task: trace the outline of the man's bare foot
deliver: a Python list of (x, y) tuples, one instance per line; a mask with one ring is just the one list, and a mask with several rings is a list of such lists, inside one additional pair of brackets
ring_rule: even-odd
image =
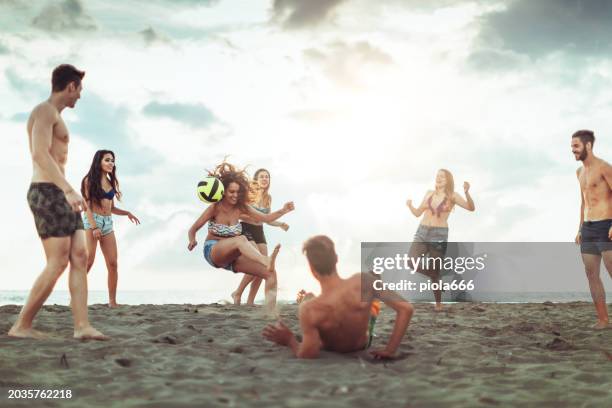
[(30, 328), (29, 329), (17, 328), (14, 326), (8, 331), (8, 336), (12, 337), (21, 338), (25, 338), (44, 339), (50, 337), (44, 333), (34, 329)]
[(109, 302), (108, 306), (110, 307), (108, 308), (117, 308), (121, 306), (121, 305), (115, 302)]
[(90, 326), (80, 329), (74, 331), (74, 338), (82, 340), (98, 340), (105, 341), (111, 339), (107, 336), (106, 336), (97, 330)]
[(605, 321), (600, 320), (594, 325), (591, 327), (596, 330), (601, 330), (605, 329), (609, 327), (609, 321)]
[(240, 305), (241, 303), (241, 296), (237, 291), (233, 291), (235, 292), (232, 292), (231, 296), (233, 300), (233, 304), (236, 305)]
[(277, 256), (280, 250), (281, 246), (280, 244), (277, 244), (274, 249), (272, 253), (269, 257), (268, 265), (267, 269), (270, 271), (275, 271), (275, 264)]
[(436, 304), (434, 308), (434, 311), (439, 312), (444, 310), (444, 308), (442, 304)]

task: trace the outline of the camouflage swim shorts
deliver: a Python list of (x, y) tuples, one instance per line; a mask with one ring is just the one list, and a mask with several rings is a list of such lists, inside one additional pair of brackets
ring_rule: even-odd
[(66, 200), (65, 195), (61, 189), (52, 183), (31, 183), (27, 196), (28, 203), (33, 214), (37, 231), (41, 239), (45, 239), (51, 237), (60, 237), (71, 236), (76, 230), (83, 229), (83, 223), (79, 212), (74, 212)]

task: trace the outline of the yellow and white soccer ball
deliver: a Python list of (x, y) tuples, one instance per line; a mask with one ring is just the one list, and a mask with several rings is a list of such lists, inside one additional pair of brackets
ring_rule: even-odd
[(207, 203), (215, 203), (219, 201), (223, 198), (224, 191), (224, 187), (222, 182), (217, 178), (212, 176), (208, 176), (198, 183), (197, 190), (197, 195), (200, 200)]

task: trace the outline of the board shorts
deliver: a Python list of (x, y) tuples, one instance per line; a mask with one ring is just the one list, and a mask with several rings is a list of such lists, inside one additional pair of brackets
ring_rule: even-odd
[(601, 255), (601, 252), (612, 250), (612, 242), (609, 238), (609, 230), (612, 225), (612, 219), (606, 219), (608, 220), (594, 221), (584, 221), (581, 227), (581, 246), (580, 244), (581, 253), (586, 254)]
[(61, 237), (72, 236), (75, 231), (84, 229), (80, 213), (74, 211), (67, 201), (64, 192), (53, 183), (43, 182), (32, 182), (27, 193), (27, 200), (33, 215), (37, 231), (40, 238), (44, 239), (52, 237)]
[(413, 242), (425, 243), (427, 247), (428, 251), (434, 251), (442, 255), (444, 255), (447, 249), (448, 233), (448, 227), (435, 227), (423, 225), (419, 225), (413, 239)]
[[(97, 228), (100, 229), (102, 236), (105, 236), (113, 232), (113, 220), (111, 215), (104, 215), (93, 213), (93, 217)], [(86, 213), (83, 213), (83, 224), (85, 229), (93, 229), (90, 223)]]
[(257, 244), (268, 244), (265, 237), (263, 225), (258, 225), (250, 224), (245, 222), (241, 222), (242, 226), (242, 234), (246, 236), (249, 241), (253, 241)]
[(233, 263), (223, 266), (216, 265), (213, 261), (211, 255), (212, 249), (220, 240), (206, 240), (203, 247), (203, 254), (206, 261), (212, 266), (216, 268), (221, 268), (237, 273), (234, 269)]

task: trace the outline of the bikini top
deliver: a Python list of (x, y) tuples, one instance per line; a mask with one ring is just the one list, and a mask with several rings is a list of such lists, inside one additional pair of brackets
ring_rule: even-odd
[(106, 192), (102, 195), (101, 199), (106, 199), (111, 200), (114, 198), (115, 194), (115, 190), (114, 188), (110, 188), (112, 189), (107, 192)]
[(446, 211), (450, 210), (445, 206), (447, 200), (446, 197), (441, 201), (435, 209), (433, 208), (432, 203), (433, 193), (431, 196), (430, 194), (428, 201), (427, 200), (428, 206), (433, 215), (437, 216), (435, 217), (440, 217), (440, 216), (446, 209)]
[(229, 225), (216, 223), (213, 219), (209, 220), (208, 229), (211, 234), (221, 237), (231, 237), (238, 236), (242, 234), (242, 226), (240, 222), (234, 225)]

